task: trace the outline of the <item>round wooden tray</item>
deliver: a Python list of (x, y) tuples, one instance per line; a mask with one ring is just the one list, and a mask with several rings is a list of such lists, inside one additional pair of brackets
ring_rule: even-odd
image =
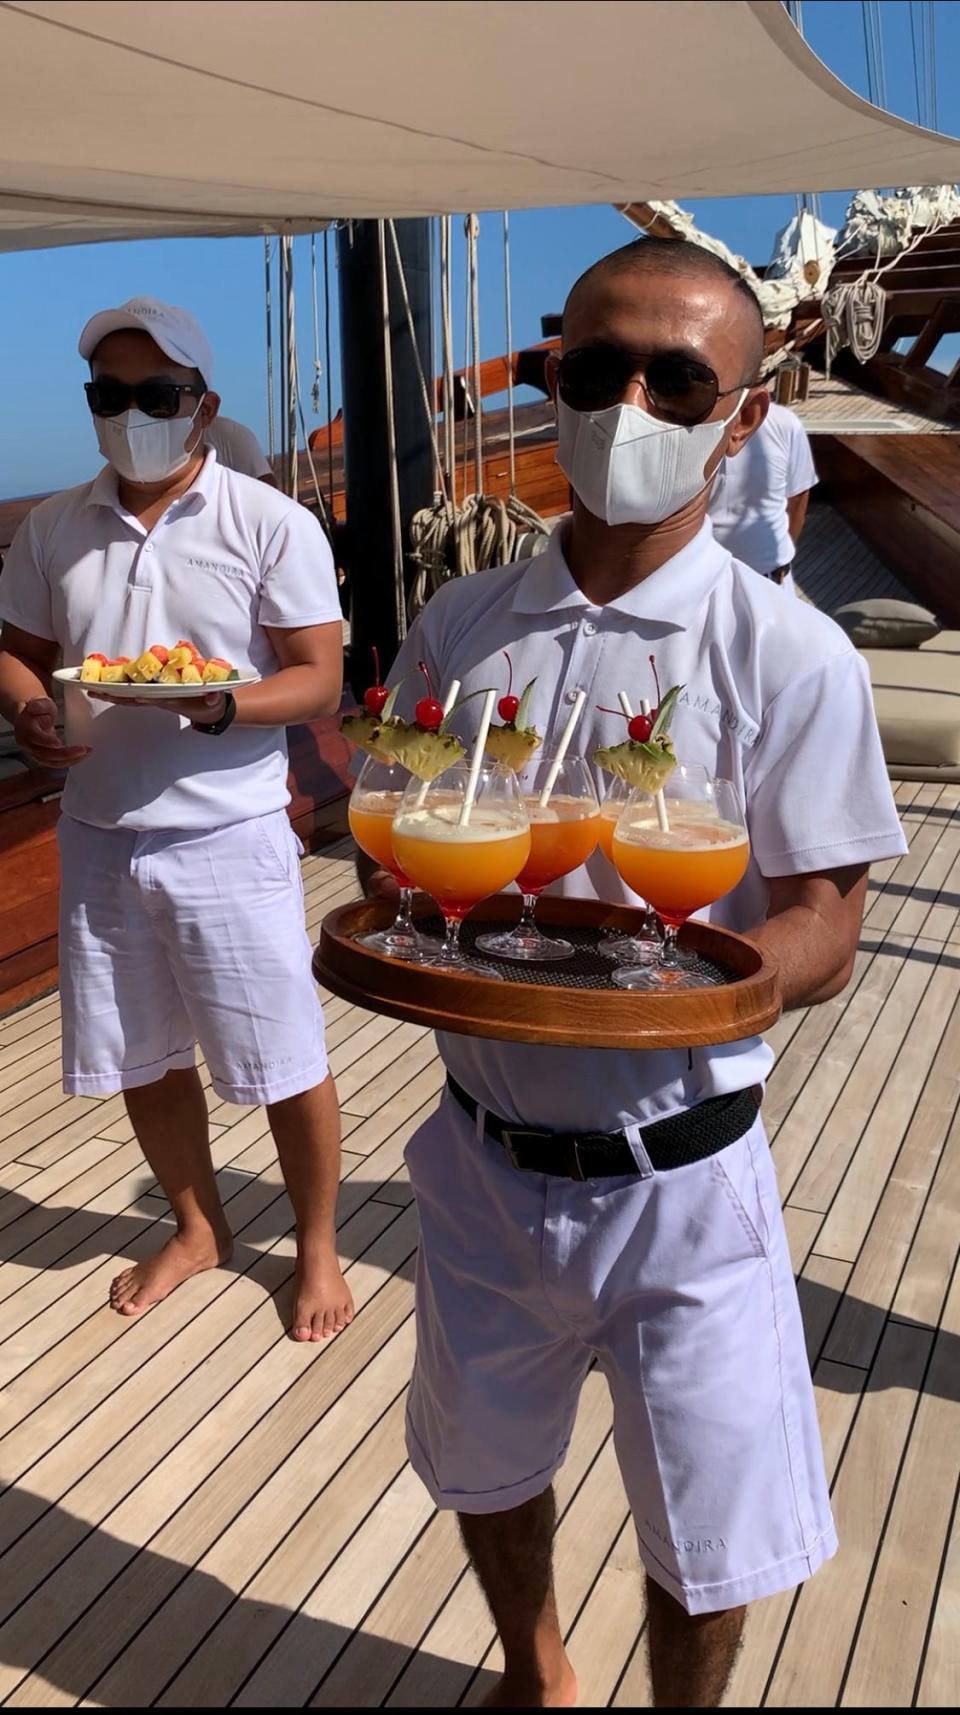
[[(339, 907), (324, 919), (313, 965), (316, 980), (339, 996), (377, 1012), (443, 1031), (556, 1046), (661, 1049), (721, 1044), (760, 1034), (779, 1017), (780, 999), (775, 969), (750, 940), (706, 923), (690, 922), (681, 933), (680, 948), (705, 961), (704, 986), (663, 992), (617, 989), (609, 979), (614, 965), (595, 950), (601, 928), (631, 931), (640, 923), (640, 912), (595, 901), (547, 898), (538, 905), (537, 919), (546, 932), (552, 924), (577, 942), (577, 956), (551, 965), (524, 966), (501, 960), (488, 961), (508, 979), (500, 982), (415, 966), (369, 951), (356, 938), (387, 927), (395, 914), (387, 902), (360, 900)], [(474, 935), (495, 926), (511, 927), (517, 920), (519, 902), (501, 894), (472, 911), (463, 929), (463, 949), (472, 955)], [(428, 914), (418, 914), (418, 923), (431, 930), (442, 927)]]

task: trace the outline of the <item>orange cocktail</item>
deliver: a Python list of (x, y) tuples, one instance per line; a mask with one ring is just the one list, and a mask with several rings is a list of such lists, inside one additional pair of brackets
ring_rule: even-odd
[(479, 901), (501, 890), (516, 878), (530, 855), (530, 829), (492, 806), (474, 804), (467, 825), (460, 826), (461, 803), (454, 799), (449, 802), (435, 801), (427, 808), (408, 807), (395, 819), (392, 829), (393, 857), (415, 884), (438, 902), (446, 919), (462, 920)]
[(544, 807), (536, 795), (526, 797), (525, 801), (530, 824), (531, 848), (529, 858), (516, 879), (522, 894), (539, 894), (553, 881), (580, 867), (595, 849), (600, 831), (596, 801), (557, 793), (553, 795)]
[(616, 868), (627, 885), (649, 902), (665, 924), (682, 925), (690, 915), (729, 893), (745, 875), (749, 860), (749, 844), (744, 826), (705, 814), (697, 807), (671, 803), (669, 832), (661, 831), (654, 808), (645, 805), (624, 817), (612, 840), (612, 855)]
[(597, 843), (608, 861), (613, 865), (613, 839), (616, 828), (624, 807), (623, 801), (608, 802), (601, 804), (597, 832)]
[(401, 790), (371, 790), (358, 799), (356, 792), (349, 805), (348, 816), (350, 830), (357, 845), (380, 867), (392, 874), (402, 888), (411, 884), (395, 860), (391, 836), (393, 823), (403, 794)]

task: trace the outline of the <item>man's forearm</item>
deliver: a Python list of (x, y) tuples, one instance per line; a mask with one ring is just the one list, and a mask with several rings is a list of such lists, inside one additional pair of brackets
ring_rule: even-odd
[(236, 722), (241, 725), (269, 727), (290, 725), (313, 720), (324, 714), (336, 712), (340, 705), (341, 691), (341, 675), (310, 665), (298, 665), (285, 668), (254, 685), (242, 687), (235, 692), (237, 708)]
[(6, 649), (0, 651), (0, 716), (12, 724), (21, 707), (32, 699), (51, 695), (52, 681), (50, 675)]
[(816, 1005), (839, 994), (849, 981), (853, 967), (853, 959), (841, 938), (826, 932), (828, 927), (818, 913), (807, 906), (796, 905), (770, 918), (751, 932), (751, 938), (778, 968), (784, 1011)]

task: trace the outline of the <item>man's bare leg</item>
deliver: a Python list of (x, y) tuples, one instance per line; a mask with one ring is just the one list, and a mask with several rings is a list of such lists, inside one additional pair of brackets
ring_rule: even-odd
[(505, 1669), (501, 1681), (485, 1700), (486, 1706), (525, 1707), (573, 1706), (577, 1695), (576, 1678), (565, 1651), (557, 1617), (552, 1568), (556, 1513), (553, 1488), (507, 1513), (458, 1515), (464, 1543), (487, 1599), (504, 1649)]
[(111, 1284), (110, 1303), (122, 1315), (136, 1316), (160, 1301), (190, 1276), (226, 1261), (232, 1252), (232, 1239), (219, 1196), (210, 1153), (208, 1113), (199, 1075), (194, 1068), (171, 1070), (158, 1082), (124, 1092), (125, 1103), (139, 1144), (148, 1163), (168, 1199), (177, 1222), (177, 1232), (151, 1257), (118, 1275)]
[(296, 1289), (291, 1331), (295, 1341), (318, 1341), (341, 1331), (354, 1318), (353, 1298), (340, 1270), (337, 1256), (335, 1222), (340, 1166), (340, 1118), (334, 1082), (329, 1074), (321, 1085), (268, 1107), (267, 1111), (282, 1171), (297, 1221), (297, 1256)]
[(740, 1647), (746, 1615), (746, 1607), (690, 1616), (672, 1595), (648, 1577), (646, 1581), (648, 1612), (648, 1636), (654, 1706), (678, 1708), (719, 1708)]

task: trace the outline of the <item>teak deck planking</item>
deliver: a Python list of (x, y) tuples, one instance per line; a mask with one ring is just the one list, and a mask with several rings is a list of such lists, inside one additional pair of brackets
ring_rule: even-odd
[[(65, 1099), (59, 1087), (57, 995), (0, 1020), (0, 1480), (0, 1698), (14, 1705), (440, 1707), (481, 1703), (498, 1665), (493, 1629), (448, 1517), (436, 1515), (405, 1461), (401, 1418), (412, 1353), (416, 1220), (403, 1165), (404, 1142), (437, 1101), (443, 1077), (429, 1033), (326, 997), (330, 1052), (343, 1099), (345, 1140), (339, 1242), (360, 1310), (353, 1328), (327, 1348), (294, 1347), (282, 1331), (293, 1263), (292, 1221), (263, 1114), (219, 1103), (207, 1086), (218, 1176), (238, 1241), (232, 1266), (196, 1279), (138, 1324), (115, 1318), (104, 1301), (116, 1258), (143, 1255), (165, 1230), (167, 1206), (138, 1153), (120, 1100)], [(960, 790), (907, 784), (896, 789), (912, 852), (875, 870), (854, 981), (844, 997), (773, 1026), (779, 1056), (765, 1103), (802, 1299), (843, 1550), (805, 1589), (756, 1605), (728, 1698), (730, 1706), (954, 1706), (960, 1698), (960, 1543), (956, 1522), (960, 1293), (955, 1276), (960, 1180)], [(585, 1704), (648, 1705), (641, 1570), (612, 1451), (609, 1395), (592, 1372), (559, 1488), (558, 1590)], [(354, 893), (347, 841), (304, 863), (307, 915), (315, 939), (323, 915)]]

